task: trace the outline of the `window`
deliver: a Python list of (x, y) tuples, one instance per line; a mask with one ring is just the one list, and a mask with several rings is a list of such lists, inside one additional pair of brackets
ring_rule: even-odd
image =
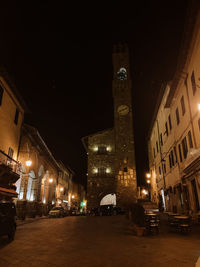
[(12, 163), (12, 160), (11, 159), (13, 158), (14, 150), (10, 147), (9, 146), (8, 154), (9, 158), (7, 159), (7, 163), (8, 165)]
[(177, 126), (180, 122), (179, 113), (178, 106), (176, 109), (176, 116)]
[(174, 157), (173, 150), (170, 152), (171, 156), (171, 165), (174, 166), (175, 165), (174, 162)]
[(182, 141), (183, 155), (185, 159), (187, 156), (188, 149), (186, 137), (184, 137)]
[(104, 167), (100, 167), (96, 170), (98, 170), (96, 174), (96, 176), (99, 176), (107, 174), (106, 173), (106, 168)]
[(3, 94), (4, 90), (0, 85), (0, 107), (2, 103)]
[(182, 158), (181, 145), (180, 144), (178, 145), (179, 155), (180, 160), (182, 163)]
[(165, 126), (165, 132), (168, 137), (168, 125), (166, 121)]
[(171, 169), (172, 167), (171, 154), (169, 154), (169, 165)]
[(170, 131), (172, 129), (171, 118), (170, 114), (168, 117), (169, 125)]
[(198, 122), (199, 132), (200, 130), (200, 120), (199, 118)]
[(177, 156), (176, 147), (174, 145), (174, 153), (175, 159), (175, 163), (177, 163)]
[(196, 85), (194, 72), (193, 70), (191, 77), (191, 81), (193, 93), (193, 95), (195, 95), (196, 89)]
[(162, 147), (163, 145), (162, 132), (160, 135), (160, 143)]
[(163, 171), (166, 175), (166, 164), (165, 163), (161, 166), (163, 166)]
[(13, 158), (13, 156), (14, 150), (10, 147), (9, 146), (8, 155), (9, 157)]
[(156, 142), (156, 146), (157, 152), (159, 151), (158, 144), (157, 140)]
[(19, 110), (17, 109), (16, 108), (15, 119), (14, 117), (14, 122), (17, 126), (18, 122), (19, 114)]
[(185, 105), (184, 100), (184, 96), (181, 97), (181, 102), (182, 114), (184, 117), (185, 111)]
[(193, 144), (192, 140), (191, 131), (188, 132), (188, 136), (189, 144), (190, 148), (193, 148)]

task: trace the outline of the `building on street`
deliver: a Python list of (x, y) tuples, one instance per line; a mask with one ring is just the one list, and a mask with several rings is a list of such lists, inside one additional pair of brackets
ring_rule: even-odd
[(95, 208), (102, 204), (114, 203), (118, 205), (125, 205), (125, 202), (135, 201), (134, 200), (137, 196), (137, 189), (136, 172), (135, 157), (134, 142), (133, 127), (132, 108), (131, 85), (129, 54), (128, 48), (126, 44), (120, 44), (114, 46), (112, 57), (113, 59), (113, 80), (112, 84), (114, 108), (114, 127), (111, 129), (106, 129), (82, 138), (82, 141), (88, 155), (87, 204), (88, 210)]
[(192, 4), (189, 9), (185, 27), (183, 40), (176, 71), (173, 80), (162, 85), (158, 101), (148, 139), (149, 162), (149, 166), (151, 174), (151, 193), (152, 201), (157, 202), (162, 202), (165, 210), (170, 211), (188, 213), (192, 214), (196, 218), (200, 211), (200, 14), (199, 3), (194, 6)]

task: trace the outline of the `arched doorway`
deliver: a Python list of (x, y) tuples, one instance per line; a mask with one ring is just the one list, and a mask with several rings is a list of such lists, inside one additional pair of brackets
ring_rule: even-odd
[(114, 193), (110, 193), (112, 194), (108, 194), (103, 197), (100, 202), (100, 206), (107, 205), (111, 205), (116, 206), (116, 194)]

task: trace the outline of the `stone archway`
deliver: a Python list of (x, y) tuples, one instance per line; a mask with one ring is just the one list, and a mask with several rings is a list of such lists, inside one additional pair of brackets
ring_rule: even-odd
[(103, 197), (100, 202), (100, 206), (105, 205), (112, 205), (116, 206), (116, 194), (114, 193), (110, 193), (112, 194), (108, 194)]

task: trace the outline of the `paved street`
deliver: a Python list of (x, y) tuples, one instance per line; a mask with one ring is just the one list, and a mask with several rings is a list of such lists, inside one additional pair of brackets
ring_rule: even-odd
[(59, 266), (80, 267), (89, 266), (93, 267), (124, 266), (122, 267), (131, 266), (141, 267), (150, 266), (170, 266), (190, 267), (195, 266), (195, 263), (200, 255), (200, 235), (193, 232), (188, 235), (180, 235), (176, 233), (167, 233), (161, 231), (160, 235), (154, 236), (138, 237), (133, 235), (128, 226), (128, 222), (124, 216), (114, 216), (110, 217), (69, 217), (54, 219), (42, 219), (29, 223), (18, 226), (15, 240), (8, 244), (6, 238), (1, 238), (0, 257), (0, 266), (17, 266), (21, 267), (26, 266)]

